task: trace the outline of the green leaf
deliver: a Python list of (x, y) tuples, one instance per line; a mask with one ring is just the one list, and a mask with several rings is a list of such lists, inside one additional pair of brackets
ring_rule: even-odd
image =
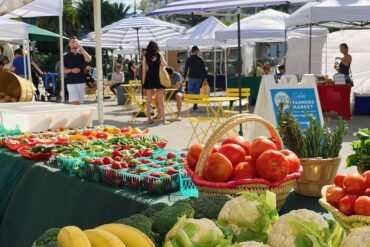
[(355, 154), (351, 154), (353, 155), (349, 155), (346, 160), (346, 166), (347, 168), (353, 166), (357, 166), (359, 161), (359, 159), (357, 155)]
[[(288, 216), (287, 220), (291, 227), (295, 236), (299, 236), (298, 240), (302, 246), (302, 247), (306, 247), (308, 241), (312, 243), (311, 244), (310, 247), (329, 247), (326, 243), (325, 238), (326, 232), (319, 229), (319, 225), (318, 227), (315, 222), (311, 221), (304, 221), (304, 222), (297, 218), (293, 216)], [(301, 247), (300, 245), (296, 245), (297, 247)]]

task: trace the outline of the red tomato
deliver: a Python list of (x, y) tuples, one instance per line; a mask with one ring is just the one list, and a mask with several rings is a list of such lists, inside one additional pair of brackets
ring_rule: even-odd
[(212, 153), (209, 157), (206, 164), (204, 171), (204, 176), (206, 180), (214, 182), (225, 182), (229, 180), (232, 175), (233, 171), (233, 166), (231, 162), (224, 155), (220, 153)]
[(275, 143), (265, 137), (257, 137), (252, 143), (250, 149), (250, 153), (253, 159), (257, 160), (259, 156), (264, 152), (268, 150), (278, 150), (278, 149)]
[(345, 191), (349, 194), (363, 195), (366, 189), (365, 179), (362, 175), (357, 173), (353, 173), (346, 176), (343, 181), (343, 187)]
[(367, 188), (370, 188), (370, 171), (367, 171), (362, 174), (365, 178), (365, 183)]
[(361, 196), (355, 201), (354, 210), (357, 215), (370, 216), (370, 197), (368, 196)]
[(244, 161), (247, 162), (254, 164), (252, 163), (254, 163), (252, 157), (250, 156), (245, 156), (245, 157)]
[(256, 167), (255, 169), (254, 165), (248, 162), (241, 162), (234, 168), (232, 180), (237, 181), (243, 179), (247, 179), (256, 178), (257, 176)]
[(297, 155), (293, 152), (289, 150), (281, 150), (280, 152), (284, 154), (287, 158), (289, 162), (289, 174), (297, 172), (300, 170), (300, 160)]
[(219, 152), (229, 159), (233, 165), (234, 166), (235, 166), (241, 162), (243, 162), (245, 158), (246, 155), (244, 149), (240, 146), (236, 144), (225, 144), (220, 147)]
[(333, 187), (329, 189), (328, 189), (326, 193), (326, 198), (327, 202), (334, 206), (334, 207), (338, 207), (339, 203), (339, 201), (346, 195), (345, 190), (339, 187)]
[(369, 196), (370, 196), (370, 188), (367, 188), (364, 194), (364, 195)]
[(279, 149), (279, 146), (280, 148), (280, 149), (284, 147), (281, 147), (280, 147), (280, 144), (275, 138), (271, 137), (267, 138), (272, 141), (274, 144), (275, 142), (275, 144), (278, 148)]
[(222, 144), (220, 145), (231, 144), (236, 144), (242, 146), (245, 151), (247, 156), (248, 154), (249, 156), (250, 148), (250, 144), (247, 140), (240, 136), (230, 136), (223, 140)]
[(267, 150), (269, 151), (265, 151), (257, 160), (256, 163), (256, 167), (257, 173), (260, 177), (265, 179), (271, 182), (275, 182), (279, 181), (283, 179), (288, 175), (289, 169), (289, 162), (285, 155), (275, 150)]
[(188, 152), (187, 159), (187, 163), (189, 167), (194, 171), (197, 164), (199, 157), (204, 147), (204, 145), (202, 144), (195, 144), (191, 146)]
[(334, 179), (334, 182), (337, 187), (339, 187), (343, 188), (343, 182), (344, 178), (348, 175), (346, 174), (337, 174)]
[(350, 215), (354, 214), (354, 209), (355, 201), (357, 200), (358, 196), (353, 194), (349, 194), (345, 196), (339, 201), (339, 206), (338, 208), (342, 213), (346, 215)]

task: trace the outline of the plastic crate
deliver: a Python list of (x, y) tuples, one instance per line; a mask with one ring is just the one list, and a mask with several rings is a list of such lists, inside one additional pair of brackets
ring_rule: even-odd
[[(142, 191), (145, 189), (143, 181), (143, 173), (145, 173), (152, 169), (146, 166), (138, 166), (140, 167), (132, 168), (128, 169), (122, 172), (123, 178), (123, 185), (125, 188)], [(144, 169), (149, 169), (145, 171), (140, 171), (144, 168)]]
[(114, 186), (119, 187), (123, 186), (123, 172), (127, 170), (128, 169), (112, 169), (112, 165), (104, 165), (106, 166), (101, 166), (99, 167), (100, 171), (101, 181), (105, 184)]
[(355, 93), (355, 105), (354, 114), (357, 115), (369, 115), (370, 113), (370, 94), (361, 94)]
[(179, 173), (177, 170), (177, 173), (169, 175), (167, 174), (162, 177), (158, 177), (153, 175), (153, 172), (160, 173), (165, 173), (170, 169), (166, 167), (167, 168), (163, 168), (156, 170), (151, 171), (144, 174), (144, 185), (145, 189), (149, 194), (156, 195), (161, 195), (177, 191), (179, 190)]
[(79, 174), (80, 166), (81, 162), (82, 162), (80, 158), (67, 157), (63, 156), (57, 156), (56, 159), (58, 167), (61, 171), (66, 173), (70, 176), (76, 176)]
[(181, 169), (179, 175), (179, 186), (181, 195), (186, 198), (189, 197), (198, 197), (199, 195), (199, 193), (197, 189), (190, 176), (189, 177), (185, 169)]
[(98, 182), (102, 181), (101, 180), (101, 171), (100, 167), (102, 166), (96, 166), (89, 164), (81, 163), (79, 166), (79, 176), (89, 181)]

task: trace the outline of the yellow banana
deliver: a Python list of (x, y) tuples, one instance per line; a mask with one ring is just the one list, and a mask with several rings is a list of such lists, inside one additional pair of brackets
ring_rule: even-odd
[(109, 232), (105, 231), (101, 229), (92, 229), (90, 230), (85, 230), (84, 232), (89, 240), (91, 244), (92, 247), (126, 247), (124, 243), (118, 238), (114, 235)]
[(155, 247), (155, 245), (144, 233), (133, 227), (126, 225), (122, 224), (112, 223), (113, 224), (108, 224), (97, 227), (97, 229), (101, 229), (107, 231), (111, 233), (117, 237), (128, 247)]
[(87, 237), (78, 227), (72, 226), (66, 226), (68, 227), (63, 227), (59, 232), (57, 236), (58, 246), (61, 247), (91, 247), (90, 243)]

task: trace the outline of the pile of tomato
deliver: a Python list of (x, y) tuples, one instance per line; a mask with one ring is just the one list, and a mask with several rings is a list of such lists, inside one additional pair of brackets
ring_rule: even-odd
[[(204, 170), (204, 179), (211, 182), (220, 182), (237, 181), (245, 179), (250, 179), (261, 178), (271, 182), (277, 182), (283, 180), (290, 174), (299, 172), (300, 168), (300, 160), (295, 153), (288, 150), (280, 150), (280, 144), (274, 139), (261, 136), (254, 139), (251, 143), (242, 137), (238, 136), (230, 136), (225, 139), (214, 147), (207, 160)], [(204, 146), (203, 144), (195, 144), (190, 147), (187, 157), (187, 166), (194, 171)]]
[(356, 173), (347, 175), (345, 174), (337, 174), (334, 180), (335, 186), (328, 189), (326, 193), (326, 201), (336, 208), (341, 212), (346, 215), (354, 215), (370, 216), (370, 171), (367, 171), (362, 174)]

